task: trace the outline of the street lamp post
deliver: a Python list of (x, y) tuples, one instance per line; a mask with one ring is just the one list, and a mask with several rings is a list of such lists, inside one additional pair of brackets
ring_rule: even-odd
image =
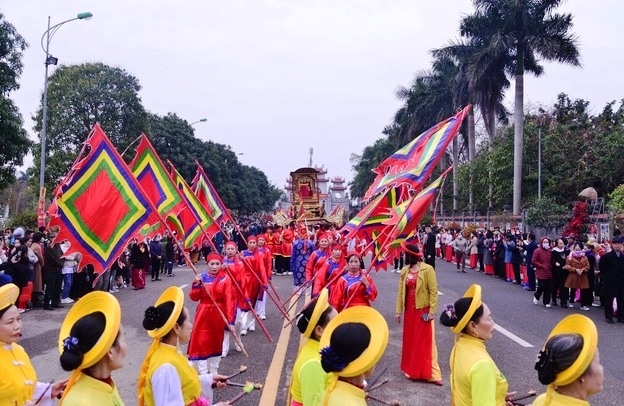
[(207, 118), (201, 118), (200, 120), (190, 123), (190, 126), (193, 126), (194, 124), (206, 122), (207, 120)]
[(79, 14), (74, 18), (63, 21), (53, 26), (50, 25), (51, 20), (48, 16), (48, 27), (41, 39), (41, 45), (46, 55), (45, 64), (45, 74), (43, 94), (42, 122), (41, 143), (40, 177), (39, 181), (40, 195), (40, 200), (43, 199), (45, 163), (45, 156), (47, 129), (47, 102), (48, 80), (48, 69), (49, 65), (55, 65), (58, 63), (58, 59), (49, 54), (49, 48), (50, 42), (58, 29), (64, 24), (72, 21), (89, 19), (94, 15), (90, 12), (84, 12)]

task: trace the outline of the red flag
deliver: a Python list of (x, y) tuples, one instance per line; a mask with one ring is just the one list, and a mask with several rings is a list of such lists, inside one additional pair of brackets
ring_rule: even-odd
[(49, 226), (60, 226), (60, 231), (54, 242), (68, 240), (70, 247), (66, 254), (77, 252), (82, 254), (81, 264), (92, 264), (96, 273), (102, 274), (121, 253), (128, 242), (134, 237), (146, 237), (155, 235), (163, 225), (160, 217), (125, 163), (97, 123), (84, 144), (90, 146), (89, 152), (83, 155), (85, 148), (62, 182), (55, 190), (53, 204), (48, 211), (51, 217)]
[(216, 222), (221, 225), (229, 221), (233, 224), (236, 224), (230, 214), (213, 185), (200, 164), (196, 161), (198, 167), (197, 172), (191, 184), (191, 187), (196, 196), (203, 206)]
[(129, 165), (134, 175), (141, 185), (146, 195), (165, 219), (169, 227), (178, 231), (179, 236), (183, 240), (187, 233), (192, 234), (193, 230), (200, 229), (199, 221), (191, 214), (187, 215), (181, 214), (185, 211), (190, 214), (185, 200), (183, 199), (161, 160), (147, 137), (142, 133), (140, 142), (136, 150), (136, 156)]
[(219, 226), (210, 215), (192, 191), (184, 179), (175, 168), (172, 163), (168, 161), (170, 168), (173, 181), (181, 196), (186, 202), (188, 208), (182, 212), (179, 216), (183, 223), (191, 216), (198, 220), (200, 226), (190, 231), (185, 237), (185, 248), (190, 248), (194, 245), (200, 245), (205, 236), (204, 233), (208, 233), (210, 238), (220, 231)]
[(472, 105), (468, 105), (459, 113), (437, 124), (426, 131), (384, 160), (378, 167), (373, 170), (377, 175), (375, 179), (365, 194), (364, 199), (369, 199), (387, 188), (400, 184), (407, 184), (414, 190), (419, 191), (432, 173), (447, 147), (458, 131), (465, 116)]

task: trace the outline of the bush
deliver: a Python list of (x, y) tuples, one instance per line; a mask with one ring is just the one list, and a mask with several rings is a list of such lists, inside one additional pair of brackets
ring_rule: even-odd
[(567, 223), (570, 216), (570, 212), (566, 206), (559, 204), (552, 198), (545, 197), (537, 200), (532, 204), (531, 204), (526, 213), (526, 224), (532, 227), (543, 227), (547, 228), (560, 227)]
[(22, 227), (26, 229), (37, 230), (38, 226), (38, 217), (36, 212), (27, 211), (23, 211), (18, 213), (11, 217), (7, 225), (9, 227), (14, 228), (18, 227)]

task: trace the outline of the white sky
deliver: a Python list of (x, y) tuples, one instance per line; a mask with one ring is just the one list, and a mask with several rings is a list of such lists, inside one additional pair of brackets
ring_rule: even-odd
[[(39, 44), (50, 15), (54, 24), (72, 18), (79, 12), (90, 11), (95, 15), (91, 20), (69, 22), (59, 30), (51, 43), (50, 53), (66, 64), (98, 61), (123, 68), (138, 78), (142, 87), (140, 94), (146, 110), (162, 115), (172, 111), (190, 122), (207, 117), (207, 122), (194, 125), (196, 137), (232, 146), (244, 164), (255, 166), (265, 172), (272, 183), (282, 187), (291, 171), (308, 164), (308, 148), (314, 147), (314, 164), (327, 167), (331, 176), (353, 177), (349, 158), (377, 139), (401, 104), (394, 96), (397, 86), (408, 86), (417, 71), (430, 68), (429, 50), (443, 46), (458, 35), (459, 19), (473, 10), (470, 0), (419, 1), (409, 0), (205, 0), (171, 1), (103, 0), (2, 0), (0, 10), (30, 45), (24, 55), (20, 89), (10, 95), (20, 108), (27, 130), (32, 134), (32, 116), (38, 107), (44, 79), (44, 52)], [(624, 30), (621, 20), (624, 4), (619, 0), (570, 0), (560, 10), (574, 13), (575, 31), (580, 38), (583, 69), (560, 65), (546, 65), (546, 74), (539, 78), (527, 77), (525, 81), (525, 105), (552, 105), (560, 91), (589, 101), (594, 112), (601, 110), (607, 101), (623, 99), (624, 78), (621, 72), (624, 61), (621, 44)], [(513, 93), (508, 93), (507, 104), (513, 112)]]

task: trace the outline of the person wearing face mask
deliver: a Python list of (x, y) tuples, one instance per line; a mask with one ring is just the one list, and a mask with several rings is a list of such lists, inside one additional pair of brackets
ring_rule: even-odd
[(473, 284), (468, 289), (462, 298), (458, 300), (452, 305), (448, 305), (440, 317), (440, 321), (443, 325), (451, 327), (451, 331), (457, 335), (450, 357), (451, 383), (452, 402), (454, 406), (514, 406), (510, 399), (516, 392), (508, 392), (508, 382), (488, 353), (484, 342), (491, 340), (495, 325), (489, 307), (481, 301), (481, 285)]
[(563, 308), (568, 308), (569, 306), (568, 299), (569, 301), (569, 289), (565, 288), (565, 282), (567, 278), (568, 272), (564, 267), (566, 262), (566, 259), (569, 253), (565, 248), (566, 244), (563, 239), (560, 238), (556, 240), (555, 246), (551, 249), (551, 266), (553, 277), (553, 287), (552, 304), (557, 307), (557, 297), (559, 300), (559, 305)]
[[(197, 275), (191, 287), (189, 295), (194, 302), (199, 302), (195, 315), (195, 321), (188, 348), (189, 360), (193, 361), (200, 375), (207, 373), (217, 373), (221, 358), (224, 354), (223, 347), (224, 337), (228, 337), (227, 347), (229, 350), (229, 335), (228, 330), (234, 331), (235, 313), (235, 300), (232, 294), (232, 282), (222, 267), (222, 257), (216, 253), (209, 253), (206, 258), (208, 265), (208, 270), (200, 275)], [(228, 320), (227, 326), (221, 316), (219, 310)]]
[(539, 353), (535, 368), (538, 372), (538, 380), (547, 387), (546, 393), (539, 395), (531, 405), (535, 406), (561, 406), (566, 405), (589, 406), (588, 398), (593, 395), (602, 391), (604, 378), (598, 347), (598, 335), (596, 327), (592, 320), (579, 314), (574, 314), (566, 317), (557, 324), (551, 332), (543, 348)]
[(582, 307), (587, 307), (588, 309), (592, 307), (594, 299), (594, 294), (593, 294), (595, 282), (596, 261), (596, 257), (594, 251), (594, 245), (590, 244), (586, 244), (584, 248), (585, 248), (585, 255), (588, 261), (589, 265), (589, 269), (587, 272), (587, 277), (589, 285), (589, 288), (581, 290), (581, 294), (580, 301)]
[(553, 277), (552, 273), (550, 240), (544, 236), (541, 240), (538, 248), (533, 252), (532, 261), (531, 263), (535, 271), (534, 272), (537, 279), (537, 288), (532, 300), (535, 305), (539, 304), (539, 299), (543, 296), (543, 303), (545, 307), (551, 307), (551, 298)]
[(342, 275), (336, 282), (331, 292), (329, 303), (339, 312), (349, 307), (356, 306), (370, 306), (370, 303), (376, 299), (377, 295), (377, 290), (372, 278), (368, 275), (364, 275), (361, 271), (361, 259), (358, 253), (349, 253), (346, 258), (347, 262), (347, 272)]
[[(589, 263), (584, 251), (583, 252), (581, 244), (577, 243), (573, 245), (573, 249), (570, 254), (563, 268), (569, 272), (564, 285), (566, 289), (571, 289), (573, 293), (578, 289), (589, 289), (589, 284), (587, 274), (589, 267)], [(591, 310), (586, 306), (581, 306), (581, 310), (586, 311)]]

